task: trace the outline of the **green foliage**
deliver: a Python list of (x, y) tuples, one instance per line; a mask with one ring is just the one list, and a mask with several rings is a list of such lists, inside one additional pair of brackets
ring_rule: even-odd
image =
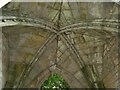
[(45, 82), (44, 80), (44, 82), (41, 86), (41, 90), (49, 89), (50, 90), (57, 90), (55, 89), (60, 90), (70, 90), (70, 87), (67, 83), (61, 76), (56, 73), (54, 73), (49, 77), (48, 78)]

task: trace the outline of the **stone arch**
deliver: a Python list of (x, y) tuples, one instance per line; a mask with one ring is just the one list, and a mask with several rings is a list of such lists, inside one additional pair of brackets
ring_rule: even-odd
[(44, 81), (48, 79), (49, 75), (50, 77), (52, 73), (55, 73), (59, 75), (67, 82), (71, 89), (72, 88), (86, 88), (84, 87), (83, 87), (77, 78), (71, 74), (65, 71), (61, 71), (61, 70), (57, 68), (58, 69), (56, 69), (53, 71), (46, 70), (47, 73), (45, 74), (41, 73), (45, 76), (41, 77), (40, 82), (41, 83), (37, 84), (37, 88), (41, 87), (42, 83), (44, 83)]
[[(70, 5), (74, 10), (76, 5), (76, 11), (73, 12), (70, 7), (69, 9), (68, 7), (68, 12), (70, 12), (74, 15), (70, 14), (70, 18), (66, 16), (68, 14), (67, 11), (65, 17), (68, 19), (64, 21), (63, 16), (60, 9), (62, 8), (63, 13), (65, 8), (62, 6), (69, 4), (69, 3), (57, 4), (59, 5), (57, 9), (59, 9), (59, 15), (56, 15), (55, 18), (59, 17), (58, 16), (62, 17), (57, 19), (59, 20), (54, 19), (54, 10), (50, 8), (50, 13), (46, 13), (48, 9), (47, 10), (46, 6), (51, 7), (51, 3), (44, 3), (44, 5), (39, 3), (39, 6), (37, 4), (33, 4), (33, 7), (31, 7), (32, 3), (29, 3), (26, 7), (26, 4), (22, 3), (21, 4), (22, 7), (18, 8), (17, 6), (15, 10), (20, 9), (20, 13), (16, 12), (9, 15), (9, 10), (10, 11), (11, 12), (12, 8), (6, 8), (8, 11), (4, 9), (5, 14), (5, 18), (0, 18), (2, 22), (0, 26), (15, 26), (19, 25), (26, 26), (32, 26), (29, 28), (33, 29), (33, 27), (39, 27), (39, 28), (50, 32), (51, 36), (49, 39), (44, 39), (43, 42), (46, 42), (45, 44), (41, 46), (40, 50), (38, 50), (41, 54), (44, 50), (45, 51), (49, 52), (46, 49), (46, 43), (49, 46), (47, 42), (51, 40), (56, 40), (55, 43), (51, 43), (52, 46), (55, 47), (61, 46), (60, 55), (62, 52), (62, 57), (59, 57), (60, 60), (65, 60), (65, 62), (61, 63), (55, 63), (57, 68), (53, 70), (49, 70), (50, 66), (49, 64), (51, 60), (53, 63), (50, 65), (54, 65), (54, 61), (53, 59), (58, 59), (58, 57), (50, 54), (58, 54), (58, 52), (56, 53), (54, 49), (53, 52), (45, 53), (47, 55), (43, 55), (36, 53), (35, 56), (30, 54), (26, 52), (19, 52), (23, 49), (24, 50), (25, 48), (19, 46), (19, 48), (23, 48), (22, 49), (14, 48), (14, 50), (8, 47), (8, 49), (11, 49), (14, 55), (11, 60), (9, 60), (11, 64), (12, 62), (9, 72), (9, 77), (12, 76), (13, 78), (8, 79), (8, 83), (9, 82), (7, 86), (10, 87), (17, 86), (15, 82), (22, 83), (22, 85), (18, 85), (18, 89), (19, 87), (39, 87), (37, 86), (42, 83), (38, 82), (43, 82), (50, 74), (51, 72), (55, 72), (59, 74), (68, 82), (72, 89), (73, 88), (84, 88), (89, 86), (86, 84), (93, 73), (93, 71), (97, 71), (98, 70), (97, 74), (101, 76), (101, 79), (104, 78), (101, 74), (105, 74), (105, 78), (104, 83), (106, 87), (118, 87), (114, 83), (114, 82), (117, 84), (116, 80), (110, 85), (111, 84), (107, 83), (117, 79), (118, 75), (118, 71), (114, 71), (119, 68), (112, 68), (115, 66), (118, 67), (119, 61), (118, 63), (118, 60), (113, 59), (118, 57), (116, 56), (115, 55), (117, 50), (111, 49), (112, 45), (113, 44), (115, 40), (108, 39), (108, 41), (111, 40), (110, 43), (105, 43), (105, 45), (104, 46), (99, 43), (100, 40), (98, 39), (95, 41), (94, 39), (98, 37), (98, 35), (102, 38), (101, 41), (103, 45), (105, 40), (106, 42), (106, 38), (103, 38), (103, 33), (102, 35), (101, 31), (105, 31), (104, 36), (110, 36), (110, 39), (112, 35), (116, 36), (117, 33), (119, 28), (120, 28), (118, 24), (118, 17), (117, 7), (112, 5), (115, 9), (115, 10), (111, 8), (101, 7), (101, 5), (104, 6), (111, 7), (111, 4), (107, 3), (103, 5), (103, 3), (91, 3), (91, 5), (89, 9), (84, 7), (88, 4), (84, 3), (78, 3), (70, 4)], [(15, 43), (20, 41), (15, 39), (15, 38), (19, 36), (15, 33), (17, 31), (18, 34), (18, 28), (14, 28), (13, 32), (12, 32), (9, 27), (8, 31), (13, 35), (9, 35), (14, 39), (11, 44), (12, 48), (18, 44)], [(22, 76), (19, 72), (20, 68), (23, 69), (22, 65), (18, 63), (18, 59), (20, 63), (21, 62), (27, 60), (28, 60), (27, 64), (29, 64), (27, 69), (26, 70)], [(86, 72), (83, 76), (81, 70), (81, 69), (76, 67), (77, 61), (81, 61), (83, 60), (79, 57), (82, 56), (83, 59), (85, 63), (86, 62), (85, 66), (80, 62), (78, 66), (82, 65), (81, 66), (81, 67), (86, 69), (87, 74)], [(85, 14), (84, 12), (91, 10), (93, 7), (93, 12), (97, 6), (97, 15), (95, 13), (91, 13), (95, 15), (90, 15), (88, 19), (88, 23), (87, 20), (84, 16), (88, 15), (89, 14), (83, 15)], [(113, 55), (114, 54), (114, 58), (108, 58), (104, 56), (106, 58), (103, 58), (103, 62), (101, 64), (101, 57), (104, 53), (104, 51), (106, 51), (109, 57)], [(64, 42), (60, 44), (62, 45), (56, 45), (59, 44), (57, 42), (58, 38), (54, 38), (59, 35), (63, 37)], [(24, 45), (28, 45), (27, 50), (29, 46), (30, 47), (31, 47), (33, 53), (34, 45), (32, 47), (31, 40), (30, 41), (28, 40), (32, 37), (30, 36), (29, 35), (27, 39), (30, 44), (26, 44), (26, 41)], [(83, 28), (88, 34), (93, 36), (91, 39), (90, 36), (84, 35), (84, 36), (80, 34)], [(94, 67), (89, 65), (88, 61), (89, 57), (93, 60), (90, 64), (95, 65), (97, 70), (91, 70), (95, 68)], [(107, 15), (103, 15), (104, 9), (102, 13), (98, 10), (99, 7), (101, 9), (100, 10), (105, 8), (106, 12)], [(35, 37), (32, 42), (33, 44), (42, 42), (42, 41), (37, 40)], [(38, 13), (35, 9), (36, 7), (43, 7), (38, 9), (38, 11), (43, 11), (43, 14)], [(34, 18), (33, 20), (31, 16), (29, 19), (29, 15), (37, 16), (41, 16), (39, 18), (33, 17)], [(94, 85), (99, 79), (97, 79), (92, 81), (93, 86)], [(19, 79), (15, 81), (15, 78), (19, 78), (19, 75), (23, 78), (19, 80)], [(29, 55), (33, 56), (33, 60), (29, 59)], [(69, 53), (68, 48), (70, 48), (72, 54)], [(36, 63), (36, 61), (41, 61), (36, 64), (33, 64), (33, 62)], [(75, 32), (76, 30), (76, 33), (68, 34), (70, 32)], [(87, 41), (86, 40), (86, 45), (82, 44), (85, 43), (84, 37)], [(15, 50), (19, 53), (16, 56), (16, 52), (13, 51)], [(35, 11), (35, 13), (31, 13), (31, 10)], [(114, 53), (109, 54), (109, 50)], [(17, 74), (13, 73), (13, 71), (17, 71)], [(88, 78), (82, 77), (86, 75), (88, 76)], [(33, 79), (33, 84), (29, 84)], [(113, 20), (109, 18), (112, 15)], [(99, 49), (103, 48), (103, 51), (99, 50)], [(78, 52), (82, 50), (80, 49), (84, 50), (80, 53)], [(18, 69), (15, 69), (12, 65), (16, 67)], [(81, 85), (83, 81), (85, 85)], [(52, 17), (48, 17), (47, 15), (48, 14)], [(101, 69), (106, 69), (102, 72)], [(107, 16), (106, 18), (106, 19), (102, 16)], [(78, 21), (81, 21), (82, 19), (82, 24)], [(37, 73), (38, 77), (36, 79), (36, 75)], [(82, 80), (80, 80), (84, 78), (87, 80)], [(21, 8), (25, 8), (25, 10), (21, 9)], [(19, 13), (21, 18), (17, 18), (19, 17)], [(83, 52), (87, 52), (87, 55)], [(71, 59), (72, 58), (70, 62), (69, 55)], [(78, 11), (81, 10), (80, 14)], [(83, 17), (78, 18), (80, 17), (78, 16), (83, 16)], [(76, 61), (75, 65), (73, 62)], [(83, 10), (81, 6), (83, 5)], [(3, 27), (4, 31), (6, 29)], [(41, 58), (42, 56), (46, 58)], [(114, 60), (116, 62), (111, 62)], [(60, 64), (62, 68), (59, 67)], [(107, 66), (105, 65), (109, 66), (111, 67), (105, 67)], [(13, 17), (14, 15), (15, 14), (15, 18)], [(50, 48), (48, 47), (50, 51), (51, 47)], [(21, 10), (23, 11), (21, 14)], [(6, 22), (10, 22), (9, 24)], [(94, 29), (94, 33), (93, 31), (92, 29)], [(22, 39), (26, 39), (25, 37)], [(64, 43), (67, 45), (63, 45)], [(64, 46), (68, 46), (67, 48)], [(55, 56), (54, 58), (51, 56)], [(32, 67), (31, 65), (31, 61), (32, 63)], [(24, 86), (24, 84), (28, 85)], [(44, 10), (41, 9), (45, 8)], [(42, 17), (47, 16), (44, 18)], [(89, 21), (90, 18), (91, 21)], [(36, 37), (36, 35), (33, 36)], [(78, 36), (78, 38), (75, 37)], [(75, 15), (76, 17), (73, 16)], [(49, 22), (52, 21), (54, 22)], [(65, 22), (68, 21), (67, 23)], [(14, 31), (14, 36), (13, 34)], [(109, 32), (111, 33), (106, 33)], [(27, 35), (22, 35), (25, 36)], [(90, 47), (93, 46), (92, 48)]]

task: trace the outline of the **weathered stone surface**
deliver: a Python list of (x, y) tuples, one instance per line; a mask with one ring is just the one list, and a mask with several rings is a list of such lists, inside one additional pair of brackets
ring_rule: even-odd
[[(32, 2), (22, 2), (18, 3), (12, 2), (3, 7), (3, 14), (4, 18), (2, 18), (2, 22), (1, 27), (5, 23), (2, 31), (3, 36), (2, 40), (3, 40), (2, 54), (3, 68), (3, 87), (36, 87), (40, 88), (41, 84), (50, 76), (52, 72), (56, 72), (62, 76), (70, 86), (72, 88), (105, 88), (103, 87), (110, 88), (117, 88), (119, 84), (118, 76), (119, 70), (118, 52), (119, 46), (118, 48), (119, 43), (118, 32), (119, 27), (118, 16), (119, 14), (118, 9), (119, 5), (115, 3), (91, 2), (90, 3), (84, 2), (75, 3), (69, 2), (60, 3)], [(10, 22), (18, 23), (15, 25), (9, 26)]]

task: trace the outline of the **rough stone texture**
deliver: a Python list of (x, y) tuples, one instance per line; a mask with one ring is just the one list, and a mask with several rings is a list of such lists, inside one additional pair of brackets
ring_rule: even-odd
[[(61, 75), (67, 82), (71, 88), (81, 88), (100, 87), (104, 88), (104, 86), (107, 88), (118, 88), (118, 72), (119, 68), (118, 63), (119, 65), (118, 58), (118, 48), (119, 50), (118, 43), (119, 40), (118, 35), (118, 31), (119, 27), (118, 16), (119, 14), (117, 10), (118, 6), (116, 3), (75, 3), (67, 2), (62, 4), (62, 8), (60, 11), (61, 3), (36, 3), (38, 2), (32, 3), (17, 3), (13, 2), (3, 7), (3, 16), (15, 16), (19, 18), (10, 22), (19, 22), (19, 25), (8, 26), (4, 26), (2, 31), (3, 35), (3, 48), (2, 46), (3, 52), (2, 56), (3, 66), (3, 77), (4, 87), (36, 87), (40, 88), (40, 85), (46, 80), (48, 76), (50, 76), (53, 71)], [(31, 21), (28, 19), (33, 19), (37, 21)], [(54, 29), (52, 26), (56, 27), (58, 29)], [(40, 25), (38, 21), (42, 22)], [(14, 13), (10, 13), (11, 10)], [(31, 22), (33, 26), (30, 26)], [(48, 28), (50, 25), (50, 31)], [(24, 18), (26, 19), (19, 19)], [(5, 23), (6, 24), (7, 20)]]

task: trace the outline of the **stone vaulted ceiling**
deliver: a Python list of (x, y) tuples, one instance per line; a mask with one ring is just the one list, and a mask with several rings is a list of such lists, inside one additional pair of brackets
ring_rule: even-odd
[(4, 81), (3, 87), (12, 87), (16, 88), (25, 87), (39, 87), (53, 71), (61, 75), (67, 81), (71, 88), (116, 88), (120, 86), (119, 77), (119, 68), (120, 70), (118, 57), (119, 47), (118, 49), (119, 41), (119, 17), (118, 19), (119, 13), (118, 8), (120, 7), (117, 3), (109, 2), (95, 2), (97, 3), (89, 2), (10, 2), (2, 8), (2, 14), (0, 24), (2, 27), (3, 51), (3, 77), (4, 75), (3, 83)]

